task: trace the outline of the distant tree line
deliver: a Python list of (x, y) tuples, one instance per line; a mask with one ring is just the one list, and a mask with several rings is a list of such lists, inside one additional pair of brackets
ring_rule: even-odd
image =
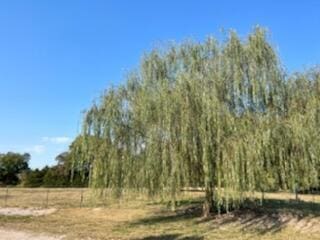
[(66, 152), (59, 154), (56, 158), (57, 164), (51, 167), (47, 166), (41, 169), (30, 169), (29, 165), (29, 161), (31, 156), (27, 153), (23, 154), (9, 152), (5, 154), (0, 154), (0, 186), (8, 186), (31, 187), (86, 187), (88, 184), (88, 171), (83, 172), (81, 173), (74, 168), (73, 169), (72, 163), (71, 156), (70, 152)]

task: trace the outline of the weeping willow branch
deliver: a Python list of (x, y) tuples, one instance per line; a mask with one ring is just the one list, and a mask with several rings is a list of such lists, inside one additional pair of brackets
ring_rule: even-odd
[(264, 29), (256, 28), (246, 40), (242, 40), (232, 31), (224, 44), (210, 38), (203, 43), (187, 42), (180, 45), (174, 45), (166, 49), (156, 49), (144, 56), (139, 69), (127, 77), (127, 83), (117, 88), (108, 90), (101, 98), (85, 115), (82, 134), (72, 148), (78, 165), (84, 164), (91, 166), (90, 186), (98, 189), (113, 188), (116, 197), (120, 198), (124, 189), (147, 189), (150, 196), (160, 194), (170, 197), (174, 210), (177, 192), (182, 188), (195, 187), (204, 187), (206, 194), (204, 209), (205, 215), (216, 209), (220, 211), (239, 207), (245, 199), (247, 192), (287, 189), (295, 190), (319, 187), (320, 125), (320, 72), (314, 69), (306, 73), (297, 74), (288, 77), (283, 70), (275, 52), (269, 43)]

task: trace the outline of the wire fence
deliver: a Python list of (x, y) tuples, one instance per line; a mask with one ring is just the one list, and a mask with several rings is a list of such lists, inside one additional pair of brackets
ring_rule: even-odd
[(24, 207), (47, 208), (53, 207), (57, 208), (84, 207), (88, 207), (94, 204), (93, 199), (90, 194), (90, 190), (83, 188), (68, 188), (64, 189), (50, 188), (0, 188), (0, 207)]
[[(15, 188), (0, 188), (0, 207), (19, 207), (26, 208), (30, 207), (35, 208), (72, 208), (95, 207), (106, 207), (115, 204), (124, 206), (135, 205), (151, 201), (156, 202), (162, 201), (160, 195), (153, 198), (148, 197), (147, 191), (123, 190), (120, 199), (117, 199), (114, 192), (110, 189), (104, 189), (104, 191), (95, 191), (88, 188)], [(180, 194), (178, 199), (188, 199), (193, 197), (203, 196), (203, 193)]]
[[(0, 207), (20, 207), (25, 208), (29, 207), (38, 208), (72, 208), (95, 207), (103, 207), (115, 203), (115, 199), (112, 195), (111, 190), (106, 190), (103, 196), (98, 197), (89, 188), (0, 188)], [(150, 201), (150, 198), (148, 197), (146, 192), (138, 192), (130, 190), (132, 191), (124, 191), (120, 200), (116, 200), (118, 204), (134, 202)], [(285, 192), (277, 192), (275, 193), (264, 193), (263, 199), (274, 199), (288, 201), (296, 201), (297, 196), (293, 193)], [(184, 189), (178, 197), (177, 200), (188, 200), (203, 197), (204, 193), (201, 189), (196, 191), (188, 189)], [(315, 194), (298, 194), (299, 201), (315, 203), (320, 203), (320, 194), (313, 193)], [(261, 193), (254, 193), (253, 197), (258, 199), (261, 197)], [(160, 197), (156, 199), (152, 201), (159, 201)]]

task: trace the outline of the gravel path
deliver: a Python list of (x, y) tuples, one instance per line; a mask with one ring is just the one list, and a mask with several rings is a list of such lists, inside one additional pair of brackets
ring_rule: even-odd
[(61, 240), (64, 238), (62, 237), (54, 237), (43, 234), (34, 234), (21, 231), (10, 230), (0, 229), (0, 240)]

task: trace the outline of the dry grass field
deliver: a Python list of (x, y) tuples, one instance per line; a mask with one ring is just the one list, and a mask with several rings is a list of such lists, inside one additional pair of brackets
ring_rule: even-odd
[(295, 239), (299, 240), (320, 239), (320, 195), (300, 195), (301, 202), (294, 201), (294, 194), (284, 193), (268, 193), (263, 206), (250, 205), (246, 208), (235, 212), (205, 219), (201, 218), (201, 203), (202, 193), (186, 193), (180, 196), (180, 202), (176, 212), (169, 211), (167, 204), (156, 199), (149, 200), (144, 196), (136, 194), (127, 194), (121, 202), (109, 199), (104, 202), (92, 199), (89, 189), (48, 189), (26, 189), (9, 189), (8, 194), (6, 189), (0, 189), (0, 208), (14, 207), (25, 208), (57, 208), (54, 213), (42, 216), (0, 216), (0, 229), (7, 229), (61, 236), (65, 239), (126, 239), (149, 240), (187, 240), (216, 239), (220, 240), (231, 239), (254, 239), (269, 240), (273, 239), (284, 240)]

